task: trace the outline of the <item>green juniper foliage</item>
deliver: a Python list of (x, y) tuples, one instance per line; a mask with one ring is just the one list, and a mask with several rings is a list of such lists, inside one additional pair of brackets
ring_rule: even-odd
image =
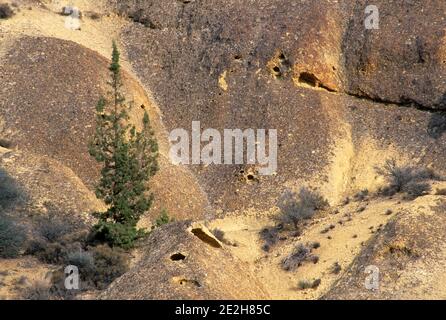
[(162, 210), (159, 216), (155, 221), (154, 226), (151, 228), (153, 229), (169, 223), (173, 221), (169, 218), (169, 217), (168, 213), (166, 209), (162, 209)]
[(112, 61), (109, 68), (111, 75), (109, 98), (101, 98), (98, 102), (96, 108), (96, 130), (93, 138), (90, 143), (90, 153), (96, 160), (102, 164), (101, 177), (100, 181), (96, 188), (97, 197), (104, 200), (109, 207), (107, 211), (98, 214), (99, 222), (94, 228), (96, 237), (100, 240), (107, 241), (112, 245), (127, 248), (131, 247), (136, 239), (142, 236), (144, 232), (136, 227), (141, 215), (149, 209), (153, 200), (153, 196), (149, 191), (147, 184), (149, 180), (158, 170), (157, 158), (158, 154), (158, 146), (150, 125), (148, 113), (144, 113), (142, 130), (137, 132), (135, 126), (128, 124), (128, 112), (129, 108), (121, 91), (122, 84), (120, 70), (120, 54), (115, 43), (113, 43)]

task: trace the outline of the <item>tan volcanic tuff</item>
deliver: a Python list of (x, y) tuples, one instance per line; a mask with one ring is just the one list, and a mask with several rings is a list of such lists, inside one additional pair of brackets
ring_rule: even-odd
[[(445, 2), (441, 0), (404, 2), (374, 1), (380, 11), (380, 30), (366, 30), (363, 26), (365, 1), (310, 1), (270, 0), (249, 2), (235, 0), (181, 1), (129, 0), (71, 1), (82, 13), (80, 30), (66, 29), (61, 11), (64, 1), (44, 1), (16, 0), (15, 16), (0, 22), (0, 117), (2, 181), (14, 182), (23, 191), (21, 201), (8, 204), (7, 211), (34, 236), (33, 219), (55, 207), (61, 217), (75, 216), (86, 227), (92, 223), (90, 212), (104, 208), (91, 191), (99, 170), (86, 152), (87, 139), (93, 127), (95, 101), (104, 93), (112, 39), (118, 40), (122, 52), (126, 94), (134, 104), (131, 121), (139, 123), (143, 108), (148, 111), (161, 147), (161, 169), (151, 184), (157, 202), (140, 224), (148, 227), (164, 206), (179, 221), (156, 230), (133, 254), (132, 268), (103, 292), (90, 292), (79, 298), (128, 299), (335, 299), (356, 298), (379, 299), (441, 299), (445, 297), (444, 211), (444, 182), (427, 181), (433, 189), (412, 202), (400, 194), (390, 197), (373, 196), (385, 183), (375, 169), (391, 157), (411, 166), (430, 168), (440, 175), (446, 173), (446, 128), (445, 103)], [(203, 128), (255, 128), (278, 129), (278, 174), (260, 177), (257, 165), (174, 166), (170, 163), (168, 134), (175, 128), (189, 128), (193, 121), (200, 121)], [(296, 190), (302, 186), (318, 189), (332, 206), (304, 224), (300, 234), (285, 229), (270, 252), (263, 251), (258, 232), (277, 223), (277, 199), (287, 187)], [(13, 269), (11, 273), (0, 275), (5, 286), (0, 290), (1, 298), (18, 298), (22, 292), (20, 276), (43, 281), (53, 268), (26, 255), (13, 260), (0, 259), (0, 270)], [(320, 243), (311, 253), (318, 256), (317, 263), (305, 263), (294, 271), (284, 271), (280, 264), (298, 244)], [(380, 268), (380, 292), (371, 292), (364, 287), (365, 268), (370, 265)], [(352, 196), (365, 189), (370, 192), (363, 200), (353, 201)], [(313, 288), (301, 290), (299, 282), (319, 284)], [(225, 234), (221, 242), (211, 232), (216, 228)]]

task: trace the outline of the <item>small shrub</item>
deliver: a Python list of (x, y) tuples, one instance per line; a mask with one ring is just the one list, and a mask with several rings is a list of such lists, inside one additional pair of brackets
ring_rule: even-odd
[(324, 228), (323, 231), (322, 229), (320, 233), (323, 234), (324, 234), (328, 233), (331, 229), (328, 227)]
[(104, 289), (114, 280), (118, 277), (125, 273), (128, 269), (128, 257), (122, 249), (118, 248), (112, 248), (106, 245), (101, 245), (89, 249), (93, 256), (94, 262), (94, 268), (92, 273), (87, 274), (87, 280), (90, 280), (94, 284), (96, 288), (100, 289)]
[[(43, 283), (43, 292), (49, 296), (49, 300), (73, 300), (76, 298), (76, 294), (79, 293), (79, 290), (71, 289), (66, 289), (65, 284), (66, 276), (64, 271), (65, 267), (63, 267), (51, 273), (51, 282), (48, 284)], [(83, 284), (81, 281), (80, 285), (80, 289), (82, 289)]]
[(385, 177), (389, 185), (382, 189), (381, 189), (380, 193), (385, 196), (392, 196), (399, 192), (407, 193), (408, 198), (413, 199), (424, 194), (426, 192), (430, 190), (430, 186), (425, 182), (426, 180), (439, 179), (432, 170), (424, 168), (420, 168), (412, 166), (399, 166), (394, 159), (391, 159), (386, 161), (385, 165), (381, 168), (375, 168), (377, 173)]
[(217, 239), (223, 243), (227, 245), (236, 246), (237, 246), (237, 244), (230, 241), (225, 237), (225, 233), (223, 230), (216, 228), (212, 230), (212, 232)]
[(274, 227), (266, 227), (261, 230), (259, 235), (264, 244), (262, 247), (263, 250), (267, 252), (278, 242), (279, 238), (279, 232), (278, 228)]
[(302, 244), (299, 244), (294, 250), (292, 254), (282, 260), (282, 268), (287, 271), (293, 271), (300, 267), (304, 262), (309, 261), (314, 262), (312, 263), (317, 263), (318, 259), (319, 258), (315, 258), (316, 256), (311, 254), (311, 249), (307, 247)]
[(357, 201), (362, 201), (366, 199), (369, 193), (370, 192), (366, 189), (365, 189), (363, 190), (362, 190), (356, 194), (354, 196), (354, 200)]
[(83, 274), (85, 272), (88, 272), (94, 268), (94, 260), (93, 255), (89, 252), (79, 248), (79, 250), (75, 250), (67, 254), (67, 262), (71, 265), (77, 266)]
[(305, 188), (302, 188), (298, 194), (288, 190), (285, 191), (279, 199), (277, 205), (281, 212), (279, 219), (280, 222), (286, 225), (292, 224), (296, 230), (300, 221), (311, 218), (314, 214), (316, 210), (321, 210), (328, 207), (328, 203), (322, 196), (315, 192)]
[(312, 248), (314, 249), (318, 249), (320, 246), (320, 242), (313, 242), (311, 245)]
[(94, 20), (98, 20), (102, 17), (101, 16), (99, 13), (95, 12), (88, 12), (87, 14), (90, 19)]
[(335, 275), (339, 274), (342, 269), (342, 267), (338, 264), (340, 263), (336, 262), (331, 266), (330, 271), (331, 274), (335, 274)]
[(67, 248), (59, 243), (51, 243), (40, 241), (32, 241), (29, 246), (26, 252), (28, 254), (32, 254), (36, 257), (41, 261), (46, 263), (55, 264), (64, 264), (67, 259)]
[(0, 214), (0, 258), (13, 258), (17, 257), (22, 249), (26, 239), (26, 235), (24, 230), (8, 217)]
[(5, 209), (16, 203), (20, 196), (20, 192), (19, 188), (13, 179), (2, 169), (0, 169), (0, 209)]
[(298, 290), (315, 289), (320, 285), (321, 281), (321, 279), (316, 279), (311, 281), (309, 280), (301, 280), (299, 281), (297, 286)]
[(225, 238), (225, 232), (222, 230), (218, 228), (216, 228), (212, 230), (213, 235), (219, 240), (219, 241), (224, 242)]
[(43, 281), (39, 281), (35, 282), (30, 286), (26, 288), (22, 294), (23, 299), (28, 300), (51, 300), (52, 298), (51, 288), (49, 284)]
[[(112, 248), (107, 245), (102, 244), (95, 247), (89, 247), (85, 250), (80, 248), (75, 249), (73, 248), (68, 252), (65, 251), (61, 252), (57, 259), (53, 258), (53, 262), (63, 266), (53, 273), (52, 284), (50, 287), (51, 295), (57, 299), (73, 299), (77, 293), (73, 290), (66, 290), (64, 284), (65, 279), (64, 268), (68, 265), (78, 266), (81, 279), (80, 284), (80, 290), (103, 290), (114, 280), (128, 270), (128, 256), (121, 248)], [(40, 255), (47, 254), (48, 250), (40, 252)], [(66, 248), (58, 247), (62, 250)], [(45, 259), (51, 263), (50, 259)], [(51, 247), (56, 244), (50, 244)]]
[(319, 256), (315, 255), (311, 255), (308, 260), (315, 264), (319, 262)]
[(6, 19), (12, 17), (14, 14), (13, 10), (12, 10), (8, 4), (0, 4), (0, 19)]
[(38, 218), (36, 222), (36, 228), (38, 233), (42, 238), (51, 243), (57, 242), (61, 240), (66, 235), (73, 231), (73, 228), (68, 221), (63, 221), (61, 217), (54, 212), (50, 212), (49, 214)]
[(300, 201), (304, 206), (312, 208), (315, 210), (321, 210), (325, 209), (329, 207), (328, 201), (325, 199), (318, 192), (310, 190), (306, 188), (301, 188), (300, 192), (299, 193), (299, 197)]
[(155, 221), (155, 227), (159, 227), (161, 226), (169, 223), (173, 221), (169, 218), (168, 211), (165, 209), (163, 209), (160, 214), (158, 218)]
[(438, 195), (446, 196), (446, 188), (440, 188), (442, 189), (437, 189), (435, 194)]
[(312, 283), (314, 282), (307, 280), (301, 280), (299, 281), (297, 286), (298, 290), (304, 290), (308, 289), (312, 287)]
[(430, 184), (423, 182), (411, 182), (404, 187), (404, 191), (406, 192), (406, 199), (411, 200), (415, 199), (428, 193), (432, 190)]

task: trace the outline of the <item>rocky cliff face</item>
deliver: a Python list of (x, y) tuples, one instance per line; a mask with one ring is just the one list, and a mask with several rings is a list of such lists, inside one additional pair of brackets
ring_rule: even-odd
[[(279, 167), (277, 177), (263, 177), (260, 183), (244, 184), (237, 180), (240, 173), (247, 170), (241, 166), (215, 167), (192, 167), (213, 203), (228, 211), (249, 207), (266, 208), (271, 206), (285, 185), (292, 185), (298, 177), (304, 180), (317, 180), (323, 188), (338, 189), (329, 169), (334, 165), (330, 153), (336, 153), (338, 135), (345, 138), (345, 130), (352, 130), (351, 135), (360, 137), (354, 142), (355, 150), (367, 134), (380, 135), (378, 148), (382, 149), (389, 145), (401, 145), (405, 153), (420, 154), (420, 149), (414, 142), (400, 135), (416, 126), (421, 126), (417, 140), (422, 141), (420, 146), (434, 143), (429, 134), (436, 130), (442, 114), (423, 113), (424, 120), (418, 118), (416, 109), (431, 111), (444, 110), (445, 78), (445, 2), (437, 1), (428, 4), (417, 1), (394, 2), (378, 1), (379, 15), (379, 30), (369, 30), (364, 27), (367, 1), (224, 1), (128, 1), (115, 3), (118, 12), (136, 22), (123, 30), (122, 39), (132, 64), (144, 83), (151, 88), (162, 112), (168, 130), (180, 127), (190, 129), (191, 121), (201, 121), (203, 128), (279, 128)], [(400, 110), (390, 105), (410, 107), (403, 113), (412, 120), (400, 120)], [(421, 153), (431, 159), (436, 158), (431, 149)], [(358, 129), (356, 117), (369, 129)], [(376, 111), (375, 115), (365, 111), (369, 106)]]
[[(33, 214), (41, 214), (49, 203), (67, 212), (89, 212), (103, 208), (91, 190), (99, 170), (87, 154), (87, 143), (93, 129), (95, 100), (106, 91), (107, 65), (112, 38), (116, 39), (122, 51), (126, 95), (134, 104), (130, 120), (139, 124), (143, 109), (148, 110), (160, 145), (160, 170), (151, 185), (156, 201), (152, 211), (144, 218), (145, 226), (164, 207), (179, 221), (155, 231), (139, 249), (135, 266), (100, 296), (106, 299), (210, 299), (395, 298), (444, 297), (444, 221), (444, 182), (436, 182), (429, 194), (411, 202), (399, 196), (384, 198), (370, 196), (384, 183), (374, 169), (390, 157), (409, 165), (431, 168), (440, 175), (446, 173), (446, 22), (444, 1), (372, 1), (379, 10), (379, 29), (366, 29), (364, 22), (370, 14), (364, 11), (370, 1), (212, 0), (129, 0), (73, 1), (83, 12), (82, 27), (76, 31), (65, 29), (60, 2), (17, 0), (13, 17), (0, 21), (0, 156), (2, 175), (20, 185), (26, 196), (20, 206), (8, 206), (7, 211), (20, 217), (25, 225)], [(256, 165), (204, 165), (174, 166), (169, 159), (169, 133), (178, 127), (191, 131), (192, 121), (200, 121), (202, 129), (278, 129), (278, 169), (273, 176), (260, 176)], [(284, 190), (303, 186), (319, 189), (333, 207), (307, 223), (299, 235), (285, 232), (273, 252), (263, 252), (259, 232), (266, 226), (274, 224), (278, 213), (275, 203)], [(320, 262), (287, 274), (279, 264), (297, 244), (319, 241)], [(364, 268), (369, 265), (378, 266), (382, 273), (383, 290), (377, 293), (364, 289)], [(297, 281), (311, 277), (323, 280), (317, 289), (297, 291)], [(226, 232), (229, 242), (216, 240), (206, 227), (216, 226)], [(371, 193), (363, 200), (345, 201), (365, 188)], [(332, 274), (330, 267), (336, 262), (341, 266), (340, 274)], [(328, 234), (320, 232), (333, 225)]]
[(203, 225), (197, 223), (185, 222), (183, 223), (174, 223), (154, 232), (150, 237), (145, 246), (152, 249), (144, 253), (137, 265), (129, 272), (112, 284), (101, 297), (105, 299), (209, 299), (215, 300), (222, 299), (266, 299), (270, 298), (255, 275), (249, 271), (243, 263), (237, 258)]

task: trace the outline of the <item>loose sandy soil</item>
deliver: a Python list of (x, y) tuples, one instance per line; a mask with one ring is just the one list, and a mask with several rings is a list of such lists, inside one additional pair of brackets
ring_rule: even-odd
[[(210, 230), (217, 228), (225, 232), (226, 239), (238, 246), (227, 246), (238, 258), (245, 262), (247, 267), (259, 276), (261, 282), (273, 299), (317, 299), (326, 293), (337, 280), (341, 278), (344, 272), (367, 244), (390, 220), (409, 211), (414, 211), (420, 208), (427, 207), (445, 197), (439, 196), (429, 196), (421, 197), (413, 201), (404, 201), (399, 196), (392, 199), (376, 198), (357, 202), (353, 201), (346, 205), (333, 208), (329, 211), (320, 213), (304, 228), (301, 237), (288, 237), (280, 242), (267, 253), (261, 250), (263, 244), (259, 238), (259, 233), (265, 226), (273, 226), (275, 222), (273, 218), (278, 213), (270, 212), (261, 214), (253, 212), (246, 212), (241, 215), (228, 216), (223, 219), (212, 221), (209, 226)], [(284, 271), (281, 267), (282, 260), (292, 252), (296, 245), (300, 243), (304, 244), (318, 242), (321, 246), (312, 252), (319, 256), (319, 262), (315, 264), (309, 262), (305, 263), (294, 272)], [(409, 295), (413, 298), (417, 296), (416, 292), (423, 296), (428, 292), (429, 298), (435, 298), (444, 297), (444, 285), (442, 290), (431, 290), (438, 287), (438, 283), (430, 283), (425, 283)], [(321, 279), (321, 283), (317, 289), (298, 290), (297, 285), (300, 280), (314, 280)], [(342, 268), (340, 273), (336, 275), (330, 272), (334, 263), (338, 263)], [(444, 274), (440, 271), (438, 275), (439, 282), (444, 284)], [(320, 232), (331, 225), (335, 227), (325, 234)], [(421, 284), (426, 279), (423, 275), (419, 275)], [(441, 188), (445, 184), (438, 184), (436, 188)], [(438, 254), (444, 257), (444, 251)], [(412, 270), (416, 273), (416, 265)], [(442, 269), (436, 268), (437, 272)]]

